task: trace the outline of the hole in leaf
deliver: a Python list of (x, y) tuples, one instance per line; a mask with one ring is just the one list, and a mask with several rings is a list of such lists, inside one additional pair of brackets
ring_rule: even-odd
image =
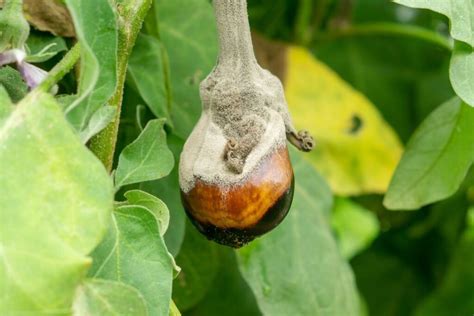
[(364, 122), (363, 121), (357, 114), (354, 114), (351, 119), (351, 126), (348, 131), (348, 133), (354, 135), (358, 133), (363, 127)]

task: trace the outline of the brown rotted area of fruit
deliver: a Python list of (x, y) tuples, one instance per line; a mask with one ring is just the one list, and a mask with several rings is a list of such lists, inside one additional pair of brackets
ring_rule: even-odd
[(262, 235), (276, 227), (285, 217), (290, 209), (294, 188), (294, 176), (286, 146), (277, 150), (264, 159), (248, 179), (244, 183), (231, 187), (225, 188), (197, 180), (193, 189), (187, 193), (181, 192), (182, 201), (185, 209), (191, 220), (198, 230), (210, 239), (222, 244), (236, 248), (241, 247), (251, 241), (256, 237)]

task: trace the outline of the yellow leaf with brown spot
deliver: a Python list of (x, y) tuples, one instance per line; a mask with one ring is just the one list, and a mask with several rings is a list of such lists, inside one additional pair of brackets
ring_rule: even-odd
[(285, 86), (286, 96), (295, 125), (299, 129), (308, 129), (315, 138), (317, 145), (314, 151), (305, 155), (318, 170), (325, 176), (334, 192), (340, 195), (355, 195), (371, 193), (384, 193), (402, 153), (402, 146), (395, 132), (384, 120), (376, 108), (368, 99), (345, 82), (331, 69), (319, 61), (307, 49), (296, 47), (289, 47), (287, 53), (287, 64), (285, 80)]

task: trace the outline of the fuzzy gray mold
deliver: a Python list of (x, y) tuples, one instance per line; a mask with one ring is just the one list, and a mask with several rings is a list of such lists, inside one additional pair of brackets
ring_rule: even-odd
[(302, 151), (310, 151), (313, 146), (313, 140), (307, 132), (296, 132), (289, 114), (282, 85), (279, 79), (259, 66), (254, 55), (247, 12), (247, 0), (213, 0), (218, 30), (220, 51), (217, 65), (208, 77), (201, 83), (200, 92), (203, 109), (201, 118), (185, 145), (182, 155), (180, 169), (180, 180), (183, 191), (191, 189), (195, 177), (199, 178), (211, 183), (227, 184), (242, 181), (258, 164), (264, 157), (275, 149), (286, 145), (286, 138)]

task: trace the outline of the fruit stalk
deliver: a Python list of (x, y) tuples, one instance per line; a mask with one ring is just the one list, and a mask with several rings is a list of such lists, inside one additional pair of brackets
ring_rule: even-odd
[(247, 0), (214, 0), (214, 8), (216, 17), (219, 43), (220, 50), (219, 55), (219, 65), (232, 66), (249, 65), (253, 65), (257, 64), (252, 43), (247, 11)]

